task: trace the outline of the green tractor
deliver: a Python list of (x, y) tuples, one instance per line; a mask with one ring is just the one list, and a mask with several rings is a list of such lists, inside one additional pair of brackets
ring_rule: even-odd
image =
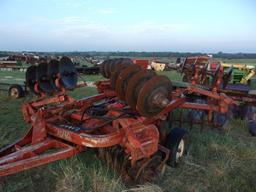
[(230, 64), (222, 63), (221, 65), (223, 66), (225, 70), (227, 70), (231, 67), (233, 68), (233, 72), (230, 81), (231, 84), (241, 84), (248, 85), (251, 90), (256, 90), (256, 70), (255, 66), (242, 64)]

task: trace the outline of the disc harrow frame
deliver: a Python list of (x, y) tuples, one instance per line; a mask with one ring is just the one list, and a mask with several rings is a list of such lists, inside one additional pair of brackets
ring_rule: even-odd
[[(172, 156), (171, 149), (165, 146), (167, 136), (164, 128), (160, 126), (161, 122), (167, 122), (169, 117), (173, 110), (178, 108), (206, 110), (210, 114), (215, 112), (225, 113), (234, 101), (223, 93), (219, 94), (214, 90), (209, 91), (204, 89), (195, 87), (191, 84), (185, 89), (171, 89), (171, 81), (165, 78), (165, 84), (159, 84), (149, 80), (164, 78), (155, 74), (142, 69), (136, 73), (131, 70), (134, 77), (136, 74), (145, 75), (146, 79), (142, 84), (136, 99), (136, 107), (130, 107), (127, 103), (127, 98), (119, 98), (117, 92), (119, 91), (114, 89), (118, 79), (117, 71), (123, 70), (130, 66), (131, 62), (127, 59), (123, 59), (116, 61), (104, 62), (108, 69), (116, 67), (117, 69), (106, 75), (109, 71), (103, 66), (100, 71), (111, 80), (102, 81), (95, 83), (100, 94), (98, 94), (78, 100), (72, 98), (65, 93), (65, 86), (61, 86), (61, 82), (63, 75), (59, 74), (54, 77), (56, 87), (61, 88), (59, 92), (55, 92), (53, 96), (48, 98), (43, 93), (39, 99), (23, 104), (22, 109), (25, 122), (30, 123), (31, 127), (25, 137), (0, 150), (0, 176), (5, 176), (62, 159), (70, 157), (89, 148), (93, 148), (99, 151), (113, 147), (118, 147), (124, 150), (121, 152), (127, 161), (123, 174), (139, 182), (142, 175), (145, 181), (151, 173), (156, 172), (160, 173), (162, 168)], [(189, 95), (200, 95), (206, 98), (209, 102), (204, 104), (188, 102)], [(127, 92), (136, 90), (126, 90), (129, 86), (129, 81), (127, 86), (121, 87)], [(145, 95), (151, 96), (144, 102), (141, 102)], [(208, 118), (208, 123), (212, 124), (212, 119)], [(74, 72), (71, 66), (71, 70), (66, 73)], [(33, 87), (38, 87), (37, 81)], [(159, 110), (150, 110), (155, 107)], [(128, 81), (134, 78), (127, 78)], [(112, 75), (115, 76), (113, 82)], [(140, 72), (144, 70), (145, 74)], [(115, 66), (110, 65), (114, 63)]]

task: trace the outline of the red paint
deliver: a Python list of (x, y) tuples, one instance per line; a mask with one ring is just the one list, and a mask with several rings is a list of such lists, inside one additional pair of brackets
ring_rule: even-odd
[(134, 64), (135, 64), (139, 65), (145, 69), (147, 69), (150, 64), (150, 60), (142, 59), (135, 59), (133, 60)]

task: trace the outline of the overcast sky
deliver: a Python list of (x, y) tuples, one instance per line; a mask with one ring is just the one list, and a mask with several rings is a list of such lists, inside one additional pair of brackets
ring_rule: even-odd
[(0, 0), (0, 50), (25, 51), (165, 51), (216, 52), (220, 51), (227, 52), (252, 52), (256, 53), (256, 1), (252, 0), (151, 0)]

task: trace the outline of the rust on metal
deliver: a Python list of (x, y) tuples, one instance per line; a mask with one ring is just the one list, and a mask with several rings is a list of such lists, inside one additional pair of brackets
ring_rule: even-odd
[(146, 82), (150, 79), (155, 75), (156, 75), (155, 72), (148, 70), (141, 70), (141, 71), (137, 73), (130, 79), (129, 80), (127, 85), (127, 89), (126, 93), (125, 98), (128, 104), (131, 108), (136, 109), (136, 106), (138, 98), (140, 91)]
[(117, 80), (115, 89), (120, 100), (125, 100), (125, 95), (127, 91), (130, 91), (127, 89), (127, 85), (129, 81), (137, 72), (141, 71), (141, 67), (137, 65), (131, 65), (123, 70), (119, 75)]

